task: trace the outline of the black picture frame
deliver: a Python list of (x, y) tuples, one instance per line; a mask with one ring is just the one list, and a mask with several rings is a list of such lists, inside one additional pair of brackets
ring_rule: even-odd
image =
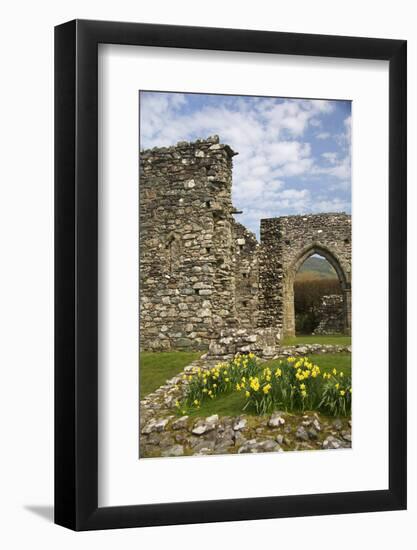
[[(55, 510), (55, 523), (76, 530), (86, 530), (348, 513), (406, 509), (406, 41), (214, 28), (206, 28), (98, 21), (74, 20), (55, 27)], [(362, 59), (388, 60), (389, 67), (389, 489), (383, 490), (175, 503), (98, 507), (98, 313), (98, 45), (104, 43), (199, 49), (230, 51)]]

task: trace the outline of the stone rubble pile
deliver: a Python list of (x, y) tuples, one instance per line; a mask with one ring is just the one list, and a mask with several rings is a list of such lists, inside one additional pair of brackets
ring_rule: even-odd
[(224, 454), (297, 451), (304, 450), (346, 449), (351, 447), (351, 425), (348, 419), (338, 419), (338, 423), (315, 413), (297, 415), (282, 412), (264, 416), (241, 415), (237, 417), (220, 417), (216, 414), (206, 418), (195, 418), (186, 416), (176, 419), (172, 416), (157, 420), (151, 420), (142, 425), (140, 437), (140, 457), (146, 457)]

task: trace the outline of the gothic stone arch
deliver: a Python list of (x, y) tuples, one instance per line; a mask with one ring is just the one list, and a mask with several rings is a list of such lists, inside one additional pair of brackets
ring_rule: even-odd
[(260, 298), (261, 309), (260, 316), (260, 326), (276, 326), (284, 337), (295, 335), (294, 305), (294, 280), (298, 269), (307, 258), (316, 253), (325, 257), (334, 268), (339, 278), (344, 298), (345, 320), (345, 333), (350, 335), (351, 329), (351, 216), (344, 213), (327, 213), (302, 216), (291, 216), (261, 220)]

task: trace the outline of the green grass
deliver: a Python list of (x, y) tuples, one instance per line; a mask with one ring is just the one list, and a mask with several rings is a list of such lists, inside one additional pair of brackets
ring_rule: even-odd
[[(256, 415), (255, 411), (249, 409), (242, 411), (246, 401), (242, 392), (233, 392), (228, 394), (221, 394), (213, 399), (208, 399), (203, 401), (199, 409), (188, 410), (187, 415), (194, 417), (204, 417), (216, 414), (220, 416), (237, 416), (243, 413), (249, 415)], [(322, 372), (330, 372), (334, 367), (339, 371), (343, 371), (346, 376), (351, 374), (351, 355), (347, 353), (339, 353), (337, 354), (309, 355), (311, 361), (319, 366)], [(261, 369), (267, 366), (271, 368), (278, 366), (279, 360), (272, 360), (262, 363)]]
[(198, 352), (186, 352), (177, 351), (173, 352), (140, 352), (140, 399), (152, 392), (165, 383), (165, 381), (174, 376), (183, 370), (183, 368), (199, 357), (202, 353)]
[(234, 392), (227, 394), (221, 394), (213, 399), (208, 399), (203, 401), (199, 409), (195, 409), (187, 410), (186, 414), (192, 417), (205, 417), (217, 414), (220, 416), (237, 416), (243, 413), (248, 414), (252, 414), (252, 411), (242, 411), (246, 401), (246, 400), (242, 392)]
[(288, 338), (284, 338), (281, 345), (290, 346), (301, 344), (318, 344), (347, 345), (351, 345), (351, 336), (338, 335), (320, 336), (306, 335), (304, 336), (299, 336)]

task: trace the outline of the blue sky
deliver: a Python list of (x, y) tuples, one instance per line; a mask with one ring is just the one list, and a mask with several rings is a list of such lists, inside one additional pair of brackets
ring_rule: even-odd
[(173, 145), (182, 140), (190, 141), (218, 134), (222, 143), (228, 143), (239, 155), (234, 157), (233, 182), (233, 203), (236, 208), (244, 212), (235, 218), (259, 236), (259, 220), (263, 218), (286, 215), (325, 212), (351, 212), (351, 101), (339, 101), (237, 96), (156, 92), (140, 91), (140, 128), (141, 148)]

